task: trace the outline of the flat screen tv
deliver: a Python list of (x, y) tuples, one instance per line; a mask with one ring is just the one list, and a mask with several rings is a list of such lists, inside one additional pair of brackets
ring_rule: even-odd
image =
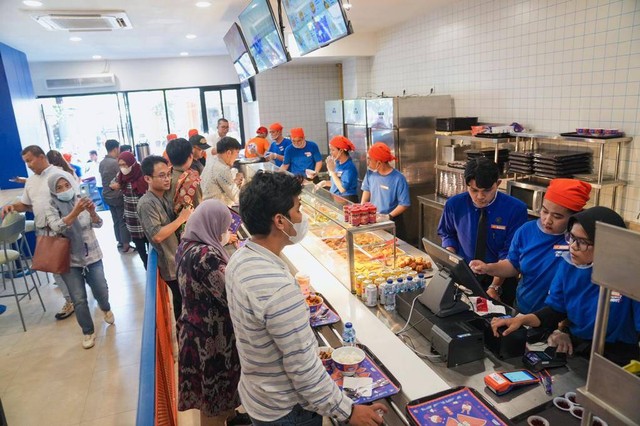
[(245, 81), (257, 73), (255, 65), (251, 57), (248, 52), (248, 48), (243, 35), (239, 27), (235, 22), (233, 24), (223, 39), (234, 64), (236, 71), (241, 82)]
[(295, 39), (301, 55), (309, 53), (353, 33), (351, 26), (345, 15), (341, 0), (284, 0), (283, 4)]
[(276, 24), (271, 6), (268, 0), (252, 0), (251, 2), (238, 17), (240, 25), (245, 36), (250, 53), (255, 62), (258, 72), (262, 72), (287, 62), (290, 58), (284, 47), (282, 36)]

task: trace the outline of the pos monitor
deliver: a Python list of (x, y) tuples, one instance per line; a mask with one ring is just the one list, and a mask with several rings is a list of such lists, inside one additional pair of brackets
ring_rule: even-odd
[(463, 258), (423, 238), (423, 245), (426, 252), (437, 266), (439, 270), (431, 279), (430, 283), (419, 297), (419, 301), (439, 317), (445, 317), (469, 310), (469, 305), (461, 300), (463, 291), (476, 296), (491, 299), (481, 285)]

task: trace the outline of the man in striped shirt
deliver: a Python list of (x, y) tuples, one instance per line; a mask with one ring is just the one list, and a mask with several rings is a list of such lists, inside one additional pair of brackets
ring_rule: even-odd
[(240, 196), (240, 214), (253, 238), (232, 256), (226, 269), (226, 290), (242, 369), (239, 392), (243, 405), (255, 426), (278, 425), (322, 425), (322, 416), (329, 416), (353, 425), (377, 425), (383, 422), (377, 410), (386, 411), (386, 407), (378, 402), (369, 406), (355, 404), (342, 392), (326, 372), (317, 354), (318, 344), (309, 323), (309, 310), (301, 292), (284, 262), (279, 256), (285, 246), (299, 242), (306, 231), (306, 220), (301, 213), (299, 196), (302, 188), (298, 179), (283, 173), (257, 173), (249, 184), (244, 187)]

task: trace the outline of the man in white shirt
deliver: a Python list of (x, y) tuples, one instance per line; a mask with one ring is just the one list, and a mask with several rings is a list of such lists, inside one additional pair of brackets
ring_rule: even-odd
[[(47, 181), (49, 175), (53, 172), (59, 172), (60, 169), (50, 164), (42, 148), (36, 145), (30, 145), (23, 149), (22, 153), (22, 157), (27, 166), (34, 174), (27, 179), (24, 191), (19, 202), (4, 206), (2, 210), (2, 217), (11, 212), (21, 212), (32, 211), (34, 215), (36, 234), (42, 234), (46, 226), (45, 208), (49, 205), (51, 198), (49, 187)], [(75, 311), (69, 295), (68, 289), (61, 276), (54, 274), (55, 279), (65, 299), (65, 303), (61, 310), (55, 315), (55, 319), (65, 319)], [(75, 182), (75, 179), (69, 175), (69, 182)]]
[(240, 188), (243, 182), (243, 178), (242, 174), (236, 172), (235, 177), (232, 171), (233, 164), (237, 158), (241, 147), (240, 143), (235, 139), (231, 137), (223, 137), (216, 145), (217, 154), (208, 159), (201, 175), (201, 181), (200, 185), (202, 189), (203, 199), (215, 198), (230, 206), (238, 203)]
[(210, 133), (207, 139), (208, 141), (212, 142), (213, 145), (210, 149), (206, 151), (207, 157), (215, 156), (217, 152), (216, 143), (228, 135), (230, 127), (228, 119), (223, 118), (219, 118), (217, 121), (216, 133), (212, 134)]

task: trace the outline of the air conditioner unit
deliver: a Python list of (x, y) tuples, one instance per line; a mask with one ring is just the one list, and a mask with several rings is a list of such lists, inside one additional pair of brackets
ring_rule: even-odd
[(132, 28), (131, 22), (124, 11), (42, 11), (36, 15), (32, 15), (33, 19), (48, 30), (53, 31), (87, 32), (90, 31), (108, 31)]
[(105, 73), (101, 74), (87, 75), (71, 78), (53, 78), (45, 80), (47, 90), (56, 90), (79, 89), (91, 88), (114, 87), (116, 84), (116, 79), (114, 74), (110, 73)]

